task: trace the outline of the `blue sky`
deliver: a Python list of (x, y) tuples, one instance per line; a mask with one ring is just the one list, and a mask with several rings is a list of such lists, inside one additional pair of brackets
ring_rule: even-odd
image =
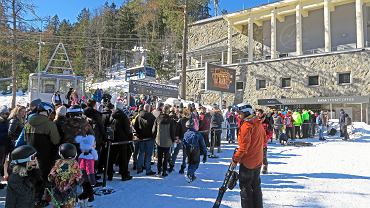
[[(75, 22), (77, 16), (83, 8), (88, 8), (91, 10), (101, 7), (106, 1), (106, 0), (32, 0), (36, 7), (36, 13), (39, 17), (43, 17), (54, 16), (56, 13), (59, 17), (59, 19), (67, 19), (71, 22)], [(229, 12), (233, 12), (241, 10), (244, 8), (248, 8), (263, 4), (268, 3), (269, 0), (219, 0), (220, 4), (220, 8), (221, 10), (225, 9)], [(107, 0), (110, 4), (113, 2), (119, 6), (122, 4), (123, 0)], [(211, 11), (212, 16), (213, 14), (213, 4), (210, 5)]]

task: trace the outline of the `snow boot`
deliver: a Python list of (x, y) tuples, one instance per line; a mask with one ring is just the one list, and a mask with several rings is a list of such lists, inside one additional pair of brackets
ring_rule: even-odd
[(94, 191), (90, 183), (91, 182), (86, 182), (82, 183), (83, 192), (78, 196), (78, 199), (83, 200), (89, 199), (87, 200), (90, 202), (94, 201)]
[(267, 174), (268, 172), (268, 165), (263, 165), (262, 172), (262, 174)]
[(179, 169), (179, 174), (184, 174), (185, 166), (181, 166), (180, 171)]
[(174, 165), (172, 164), (170, 164), (170, 166), (168, 170), (169, 174), (170, 173), (174, 170)]

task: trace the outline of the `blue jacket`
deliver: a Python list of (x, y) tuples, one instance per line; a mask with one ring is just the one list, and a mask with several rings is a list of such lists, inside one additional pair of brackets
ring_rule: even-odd
[(200, 132), (195, 131), (192, 127), (192, 129), (189, 129), (185, 132), (183, 141), (185, 146), (187, 147), (191, 146), (195, 147), (200, 148), (200, 152), (201, 154), (206, 156), (207, 155), (207, 151), (204, 139)]

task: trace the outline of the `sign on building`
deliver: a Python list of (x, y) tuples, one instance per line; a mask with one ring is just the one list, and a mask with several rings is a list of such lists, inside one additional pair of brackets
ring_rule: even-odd
[(224, 67), (212, 64), (206, 63), (205, 72), (206, 73), (205, 78), (205, 90), (216, 91), (220, 92), (235, 93), (236, 79), (236, 70), (231, 68)]
[(151, 95), (165, 97), (172, 97), (177, 98), (178, 96), (178, 87), (153, 83), (136, 80), (130, 80), (129, 83), (129, 92), (131, 93), (138, 94)]

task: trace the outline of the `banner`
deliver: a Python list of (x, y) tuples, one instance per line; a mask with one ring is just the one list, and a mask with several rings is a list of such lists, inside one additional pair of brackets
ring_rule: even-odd
[(130, 80), (129, 83), (129, 92), (131, 93), (138, 94), (151, 95), (163, 97), (172, 97), (177, 98), (178, 96), (178, 87), (165, 85), (154, 83), (147, 82), (135, 80)]
[(236, 70), (231, 68), (228, 68), (212, 64), (206, 63), (205, 72), (206, 73), (205, 80), (205, 90), (216, 91), (220, 92), (235, 93), (236, 79)]

